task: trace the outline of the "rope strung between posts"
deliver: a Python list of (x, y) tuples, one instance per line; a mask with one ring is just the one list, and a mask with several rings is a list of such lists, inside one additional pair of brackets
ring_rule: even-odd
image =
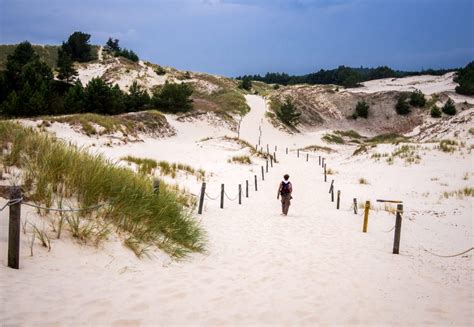
[(13, 199), (8, 201), (0, 210), (1, 211), (3, 211), (7, 206), (11, 206), (16, 204), (21, 203), (24, 205), (36, 208), (50, 211), (65, 212), (76, 212), (92, 210), (100, 208), (104, 206), (106, 204), (101, 204), (85, 208), (71, 208), (67, 209), (59, 208), (49, 208), (29, 203), (25, 202), (23, 202), (23, 198), (19, 198), (17, 199)]
[(206, 191), (205, 196), (210, 200), (217, 200), (220, 196), (220, 194), (219, 194), (215, 197), (211, 197)]
[(386, 231), (383, 231), (381, 232), (388, 233), (394, 230), (395, 228), (395, 224), (391, 229)]
[(23, 198), (19, 198), (17, 199), (12, 199), (7, 202), (0, 210), (1, 211), (2, 211), (8, 206), (9, 206), (20, 203), (23, 201)]
[(224, 191), (224, 194), (229, 201), (233, 201), (237, 200), (238, 196), (238, 193), (235, 197), (235, 198), (228, 197), (230, 196), (227, 194), (228, 193)]
[(474, 250), (474, 247), (472, 247), (460, 253), (452, 255), (440, 255), (432, 252), (424, 248), (423, 249), (424, 251), (429, 253), (435, 256), (447, 258), (452, 257), (456, 257), (462, 255), (471, 251)]

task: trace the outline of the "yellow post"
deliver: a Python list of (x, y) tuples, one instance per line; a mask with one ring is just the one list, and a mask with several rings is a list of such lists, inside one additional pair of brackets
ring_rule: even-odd
[(365, 205), (364, 222), (363, 227), (363, 231), (364, 233), (367, 232), (368, 220), (369, 213), (370, 207), (370, 201), (366, 201)]

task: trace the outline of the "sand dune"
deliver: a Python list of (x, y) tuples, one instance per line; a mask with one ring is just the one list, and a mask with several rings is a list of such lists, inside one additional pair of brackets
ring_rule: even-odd
[[(392, 153), (396, 145), (383, 145), (367, 155), (351, 156), (354, 147), (334, 146), (338, 152), (331, 155), (312, 152), (308, 163), (303, 153), (297, 158), (295, 148), (321, 142), (319, 133), (290, 136), (274, 129), (264, 118), (265, 100), (258, 96), (246, 96), (252, 110), (242, 121), (241, 135), (252, 144), (258, 143), (260, 126), (262, 131), (261, 144), (277, 150), (278, 164), (271, 168), (264, 182), (259, 181), (259, 192), (250, 189), (250, 198), (244, 198), (242, 205), (226, 200), (224, 209), (220, 209), (217, 201), (206, 200), (203, 216), (196, 215), (209, 235), (207, 254), (196, 254), (181, 262), (172, 261), (160, 252), (152, 253), (152, 258), (139, 260), (114, 235), (101, 249), (78, 245), (69, 239), (53, 240), (51, 253), (37, 245), (34, 256), (30, 258), (27, 236), (22, 235), (21, 270), (6, 269), (7, 212), (0, 212), (1, 276), (0, 316), (4, 325), (73, 325), (77, 324), (100, 325), (382, 325), (472, 325), (474, 321), (473, 267), (472, 254), (451, 258), (433, 256), (424, 250), (442, 254), (453, 254), (473, 246), (472, 200), (468, 198), (444, 198), (441, 194), (471, 185), (474, 177), (469, 142), (465, 149), (454, 153), (443, 153), (435, 148), (436, 144), (423, 144), (418, 151), (421, 163), (409, 165), (397, 158), (392, 166), (369, 157), (374, 153)], [(230, 197), (235, 197), (238, 184), (259, 175), (263, 160), (254, 158), (251, 166), (229, 164), (226, 159), (249, 151), (219, 137), (226, 135), (235, 136), (235, 132), (198, 122), (180, 122), (170, 115), (167, 120), (177, 129), (177, 136), (164, 139), (144, 138), (144, 142), (111, 147), (91, 146), (98, 142), (57, 123), (51, 128), (58, 136), (115, 159), (128, 155), (187, 163), (213, 174), (208, 179), (208, 194), (214, 198), (223, 182)], [(402, 228), (400, 255), (392, 255), (394, 215), (385, 211), (374, 201), (379, 198), (403, 199), (405, 211)], [(294, 198), (289, 217), (280, 217), (280, 205), (276, 198), (277, 187), (283, 173), (289, 173), (294, 186)], [(362, 210), (355, 216), (351, 207), (354, 196), (361, 202), (370, 199), (376, 208), (370, 213), (368, 233), (362, 233)], [(337, 210), (328, 193), (329, 183), (334, 178), (336, 190), (342, 190), (341, 209)], [(325, 184), (318, 162), (318, 155), (325, 155), (329, 169), (336, 171)], [(198, 193), (201, 183), (191, 177), (182, 177), (177, 183), (194, 193)], [(41, 220), (25, 207), (22, 218)], [(363, 176), (370, 184), (362, 185), (358, 181)], [(467, 138), (470, 125), (462, 128)]]

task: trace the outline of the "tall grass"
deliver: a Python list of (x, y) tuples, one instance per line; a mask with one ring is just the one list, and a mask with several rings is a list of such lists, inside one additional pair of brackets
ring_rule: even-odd
[(15, 166), (23, 169), (24, 191), (28, 197), (38, 203), (51, 204), (54, 197), (60, 192), (63, 197), (75, 199), (80, 207), (87, 207), (102, 203), (106, 203), (106, 209), (96, 213), (97, 218), (116, 226), (119, 231), (125, 232), (144, 243), (158, 246), (171, 255), (178, 258), (194, 251), (203, 251), (205, 236), (197, 221), (192, 218), (188, 209), (179, 200), (180, 195), (163, 183), (159, 195), (153, 193), (151, 179), (144, 175), (137, 174), (129, 169), (119, 167), (99, 155), (93, 155), (43, 134), (10, 122), (2, 121), (0, 125), (0, 148), (7, 151), (1, 158), (5, 166)]

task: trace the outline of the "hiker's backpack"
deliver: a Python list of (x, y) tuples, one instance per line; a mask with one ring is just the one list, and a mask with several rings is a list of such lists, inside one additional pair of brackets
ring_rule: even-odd
[(286, 195), (290, 194), (290, 192), (291, 182), (286, 183), (282, 182), (282, 185), (280, 193), (282, 195)]

